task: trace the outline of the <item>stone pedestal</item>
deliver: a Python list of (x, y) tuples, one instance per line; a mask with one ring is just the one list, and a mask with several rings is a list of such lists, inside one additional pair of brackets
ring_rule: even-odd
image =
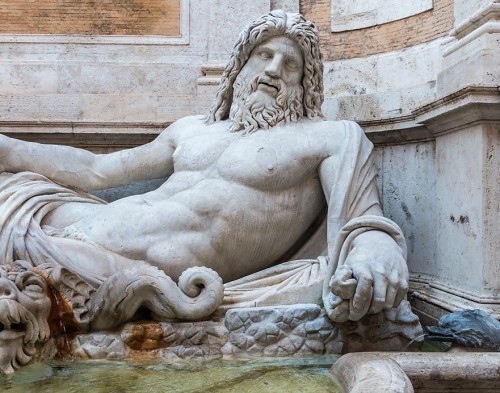
[[(380, 351), (401, 350), (413, 343), (418, 347), (422, 340), (422, 329), (418, 320), (411, 312), (408, 302), (404, 301), (397, 309), (365, 317), (359, 321), (342, 324), (334, 324), (317, 304), (302, 304), (231, 309), (222, 317), (208, 321), (188, 322), (173, 321), (167, 322), (144, 322), (128, 323), (117, 331), (95, 332), (75, 335), (69, 341), (69, 353), (79, 358), (92, 359), (156, 358), (171, 362), (187, 359), (208, 360), (222, 358), (313, 356), (344, 353), (354, 351)], [(68, 344), (68, 337), (62, 336), (58, 339)]]

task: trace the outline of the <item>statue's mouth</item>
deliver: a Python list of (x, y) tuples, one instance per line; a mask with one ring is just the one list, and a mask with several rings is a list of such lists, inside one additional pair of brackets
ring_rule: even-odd
[(271, 92), (274, 94), (275, 94), (279, 91), (278, 87), (271, 83), (269, 83), (264, 81), (260, 81), (259, 84), (263, 89)]
[(11, 340), (16, 339), (25, 335), (26, 329), (26, 325), (23, 323), (9, 323), (5, 321), (0, 323), (0, 341), (5, 340)]
[(260, 84), (262, 84), (274, 89), (277, 91), (278, 89), (278, 87), (273, 84), (267, 82), (261, 81)]

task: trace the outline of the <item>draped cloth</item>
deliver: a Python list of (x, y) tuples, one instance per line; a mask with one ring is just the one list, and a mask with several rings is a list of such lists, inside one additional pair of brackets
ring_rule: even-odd
[[(44, 176), (30, 172), (21, 172), (14, 174), (4, 173), (0, 175), (0, 262), (7, 264), (17, 260), (25, 260), (35, 267), (44, 264), (66, 267), (93, 286), (97, 287), (106, 279), (95, 275), (84, 267), (86, 262), (80, 260), (71, 252), (75, 246), (74, 242), (85, 248), (89, 248), (89, 245), (66, 239), (59, 239), (50, 234), (55, 232), (50, 227), (42, 227), (41, 223), (46, 214), (65, 203), (75, 203), (79, 202), (92, 203), (106, 203), (96, 197), (86, 193), (68, 189), (52, 182)], [(104, 251), (96, 250), (97, 253), (105, 255)]]
[[(317, 302), (322, 294), (323, 281), (333, 274), (338, 261), (347, 255), (351, 242), (356, 235), (367, 230), (382, 230), (393, 237), (406, 254), (406, 248), (401, 231), (396, 224), (382, 216), (377, 190), (372, 152), (373, 147), (357, 124), (352, 122), (332, 122), (332, 137), (338, 141), (338, 151), (322, 163), (319, 169), (327, 206), (327, 214), (316, 222), (316, 227), (307, 229), (303, 237), (277, 265), (225, 285), (224, 307)], [(98, 288), (106, 278), (95, 274), (87, 267), (89, 257), (101, 264), (111, 263), (117, 256), (111, 252), (88, 242), (64, 238), (53, 228), (42, 226), (43, 217), (64, 203), (89, 203), (102, 204), (106, 202), (90, 194), (70, 189), (54, 183), (40, 174), (28, 172), (12, 174), (0, 174), (0, 263), (9, 263), (19, 259), (25, 260), (34, 266), (45, 264), (65, 267), (93, 286)], [(145, 262), (129, 260), (132, 264)], [(349, 224), (353, 219), (355, 224)]]

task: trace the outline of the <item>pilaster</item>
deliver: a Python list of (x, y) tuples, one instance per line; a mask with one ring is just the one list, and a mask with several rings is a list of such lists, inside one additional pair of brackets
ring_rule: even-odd
[[(500, 244), (500, 70), (500, 1), (489, 1), (467, 19), (460, 22), (450, 33), (442, 52), (442, 66), (437, 79), (437, 88), (439, 99), (413, 112), (417, 122), (426, 126), (434, 134), (436, 142), (436, 183), (435, 264), (432, 270), (413, 269), (411, 273), (411, 290), (413, 305), (426, 317), (434, 319), (446, 312), (470, 308), (480, 308), (500, 319), (500, 268), (499, 264)], [(463, 6), (462, 1), (455, 1), (457, 6)]]

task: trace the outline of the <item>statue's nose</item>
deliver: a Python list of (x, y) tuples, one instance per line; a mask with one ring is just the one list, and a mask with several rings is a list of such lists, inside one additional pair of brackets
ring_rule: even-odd
[(9, 280), (5, 279), (0, 279), (0, 299), (16, 299), (16, 292), (14, 288), (13, 289), (13, 285)]
[(272, 60), (269, 61), (265, 69), (265, 74), (270, 77), (274, 78), (278, 78), (281, 77), (281, 73), (283, 65), (283, 60), (282, 56), (276, 55), (275, 55)]

